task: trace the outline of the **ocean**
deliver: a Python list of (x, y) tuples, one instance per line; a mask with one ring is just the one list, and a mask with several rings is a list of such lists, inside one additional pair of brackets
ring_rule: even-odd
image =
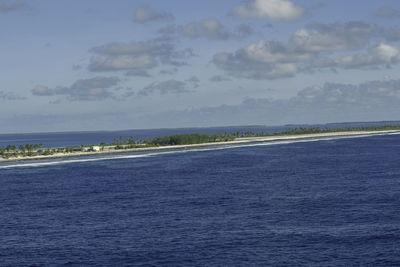
[(194, 266), (400, 266), (400, 260), (400, 147), (400, 134), (387, 134), (378, 136), (322, 138), (199, 148), (169, 151), (133, 153), (119, 155), (11, 163), (0, 164), (0, 266), (9, 266)]

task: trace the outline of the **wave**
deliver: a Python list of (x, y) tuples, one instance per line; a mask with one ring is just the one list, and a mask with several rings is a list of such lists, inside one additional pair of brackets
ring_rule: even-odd
[(282, 145), (288, 144), (309, 142), (324, 141), (355, 138), (368, 137), (380, 135), (387, 135), (400, 134), (400, 133), (386, 133), (382, 134), (372, 134), (348, 136), (344, 136), (322, 137), (314, 138), (296, 139), (288, 140), (266, 141), (255, 141), (250, 143), (228, 144), (218, 144), (214, 146), (204, 147), (199, 147), (176, 149), (168, 151), (146, 152), (128, 152), (125, 154), (111, 155), (102, 155), (94, 156), (91, 158), (83, 158), (65, 159), (59, 160), (55, 159), (51, 159), (44, 161), (40, 160), (33, 162), (6, 163), (6, 165), (1, 165), (0, 169), (6, 169), (24, 167), (42, 167), (55, 165), (90, 162), (123, 159), (129, 159), (149, 157), (171, 154), (186, 153), (223, 150), (238, 148), (261, 146)]

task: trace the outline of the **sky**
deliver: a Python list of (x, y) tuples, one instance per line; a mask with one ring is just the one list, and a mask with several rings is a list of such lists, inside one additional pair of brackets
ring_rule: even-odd
[(273, 125), (363, 121), (400, 120), (400, 0), (374, 0), (246, 0), (191, 1), (183, 0), (90, 0), (80, 1), (28, 0), (0, 0), (0, 125), (0, 133), (107, 130), (192, 127), (248, 125)]

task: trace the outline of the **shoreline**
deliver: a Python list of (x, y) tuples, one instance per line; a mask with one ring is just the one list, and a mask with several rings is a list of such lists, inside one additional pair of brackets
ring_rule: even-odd
[(198, 144), (178, 145), (160, 146), (137, 148), (124, 149), (101, 151), (80, 152), (64, 153), (57, 153), (50, 155), (46, 155), (19, 157), (16, 158), (12, 157), (6, 159), (4, 158), (0, 158), (0, 163), (9, 162), (30, 161), (35, 160), (50, 159), (63, 158), (87, 156), (114, 154), (119, 154), (133, 152), (153, 151), (162, 150), (182, 149), (195, 147), (227, 145), (232, 144), (238, 144), (258, 142), (276, 141), (283, 140), (292, 140), (325, 137), (355, 136), (388, 134), (393, 133), (400, 133), (400, 130), (384, 130), (382, 131), (353, 131), (333, 132), (323, 133), (307, 134), (285, 135), (277, 135), (257, 137), (245, 137), (237, 138), (232, 141), (227, 141), (203, 143)]

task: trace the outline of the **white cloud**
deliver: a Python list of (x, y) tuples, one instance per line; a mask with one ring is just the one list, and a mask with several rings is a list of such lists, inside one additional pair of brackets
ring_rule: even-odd
[(300, 7), (296, 5), (292, 2), (288, 0), (252, 0), (246, 5), (238, 6), (233, 9), (233, 14), (238, 17), (243, 18), (265, 18), (277, 20), (289, 21), (298, 19), (304, 15), (304, 8)]
[[(216, 67), (224, 71), (230, 76), (238, 78), (255, 79), (278, 79), (292, 77), (299, 73), (311, 73), (315, 71), (335, 71), (339, 69), (371, 69), (400, 63), (399, 47), (388, 44), (382, 43), (362, 53), (356, 51), (362, 51), (379, 38), (388, 38), (388, 33), (374, 25), (356, 21), (352, 21), (347, 23), (325, 24), (314, 23), (305, 28), (299, 30), (294, 33), (288, 43), (268, 40), (263, 40), (248, 45), (233, 52), (223, 52), (215, 54), (212, 61)], [(347, 55), (343, 52), (353, 53)]]
[(366, 53), (361, 53), (342, 57), (336, 60), (337, 66), (344, 68), (358, 68), (373, 67), (377, 67), (381, 65), (389, 65), (394, 64), (400, 62), (400, 51), (398, 47), (393, 46), (386, 44), (382, 43), (372, 48)]
[(286, 45), (275, 41), (260, 41), (238, 50), (234, 53), (220, 53), (215, 55), (212, 62), (219, 68), (225, 70), (230, 76), (252, 79), (274, 79), (294, 76), (299, 70), (299, 63), (311, 61), (314, 56), (312, 53), (295, 51)]

